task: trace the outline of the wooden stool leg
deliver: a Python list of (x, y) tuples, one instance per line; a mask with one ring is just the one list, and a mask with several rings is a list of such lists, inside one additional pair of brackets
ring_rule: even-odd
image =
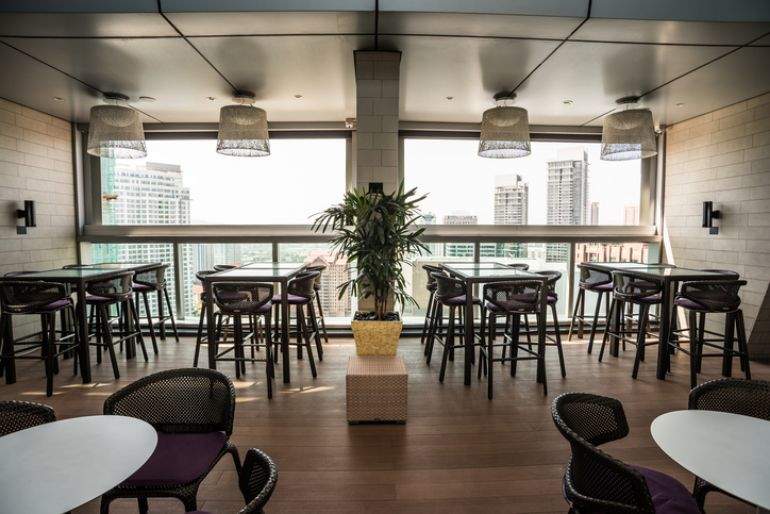
[(732, 377), (732, 363), (735, 327), (735, 313), (728, 313), (725, 317), (724, 346), (723, 353), (723, 366), (722, 373), (724, 377)]
[(175, 324), (174, 310), (171, 305), (170, 298), (167, 287), (163, 287), (163, 292), (168, 309), (169, 317), (176, 342), (179, 342), (179, 335), (177, 329), (176, 322)]
[(444, 338), (444, 346), (442, 354), (442, 359), (439, 377), (440, 383), (443, 383), (448, 359), (452, 348), (454, 344), (455, 330), (455, 307), (450, 305), (449, 308), (448, 330)]
[(317, 372), (315, 362), (310, 343), (310, 339), (306, 319), (302, 307), (298, 305), (297, 308), (297, 320), (298, 330), (303, 340), (307, 352), (313, 378), (317, 378)]
[(649, 311), (649, 305), (641, 304), (639, 310), (639, 320), (637, 328), (636, 354), (632, 374), (632, 378), (636, 379), (638, 375), (639, 365), (643, 357), (644, 347), (646, 343), (646, 335), (645, 326)]
[(488, 388), (487, 394), (490, 401), (493, 397), (493, 386), (494, 360), (493, 351), (495, 324), (495, 314), (490, 311), (489, 316), (489, 336), (487, 339), (487, 374)]
[(566, 378), (566, 369), (562, 346), (561, 338), (558, 319), (557, 314), (556, 305), (552, 303), (551, 307), (553, 320), (554, 324), (555, 334), (555, 343), (557, 348), (557, 352), (560, 365), (560, 369), (562, 378)]
[(744, 319), (742, 311), (739, 309), (736, 314), (736, 323), (737, 331), (738, 349), (741, 353), (740, 354), (741, 361), (743, 365), (743, 370), (745, 374), (745, 379), (751, 380), (750, 362), (747, 344)]
[(606, 345), (610, 337), (611, 329), (612, 325), (610, 321), (613, 317), (614, 312), (616, 308), (616, 300), (613, 298), (610, 304), (610, 308), (607, 312), (607, 320), (602, 340), (598, 362), (602, 362), (603, 357)]
[[(158, 355), (158, 349), (152, 317), (148, 298), (147, 293), (143, 291), (140, 294), (142, 297), (146, 316), (148, 324), (148, 328), (150, 335), (154, 353)], [(203, 319), (203, 309), (202, 311), (201, 320)], [(201, 328), (202, 331), (202, 325)]]
[[(568, 341), (571, 341), (573, 333), (573, 329), (575, 324), (577, 313), (578, 315), (581, 300), (584, 298), (585, 290), (581, 288), (578, 292), (572, 314), (568, 331)], [(589, 351), (590, 354), (590, 348)]]
[[(601, 291), (599, 291), (594, 311), (594, 315), (591, 327), (589, 338), (587, 353), (591, 354), (592, 352), (595, 336), (598, 324), (598, 320), (601, 306), (602, 297), (604, 293)], [(581, 289), (584, 299), (585, 291)]]
[(102, 333), (102, 341), (106, 346), (110, 357), (113, 370), (114, 378), (119, 380), (120, 375), (117, 363), (117, 359), (115, 353), (110, 326), (109, 325), (109, 320), (107, 308), (105, 305), (98, 305), (98, 312), (101, 323)]

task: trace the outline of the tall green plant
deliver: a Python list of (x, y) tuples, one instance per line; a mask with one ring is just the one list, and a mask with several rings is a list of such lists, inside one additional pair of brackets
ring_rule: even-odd
[(425, 229), (413, 226), (421, 218), (417, 204), (428, 195), (417, 197), (416, 189), (405, 192), (402, 182), (397, 191), (388, 194), (355, 190), (347, 192), (342, 202), (318, 214), (314, 221), (313, 231), (325, 233), (330, 230), (336, 234), (332, 242), (332, 248), (347, 257), (349, 263), (357, 265), (358, 275), (338, 286), (341, 299), (347, 290), (353, 295), (365, 298), (373, 297), (376, 319), (385, 320), (388, 300), (391, 294), (401, 307), (408, 303), (416, 304), (414, 298), (407, 293), (403, 269), (405, 256), (410, 253), (421, 254), (429, 249), (418, 239)]

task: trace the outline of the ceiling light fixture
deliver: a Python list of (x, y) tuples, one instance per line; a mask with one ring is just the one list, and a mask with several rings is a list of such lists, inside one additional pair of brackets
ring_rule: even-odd
[(652, 112), (645, 108), (630, 109), (629, 106), (638, 102), (639, 97), (629, 96), (617, 100), (617, 104), (627, 106), (626, 110), (617, 111), (604, 117), (603, 124), (601, 150), (601, 160), (612, 161), (631, 160), (651, 157), (657, 154)]
[(455, 98), (452, 96), (446, 96), (446, 100), (451, 101)]
[(270, 147), (266, 113), (263, 109), (254, 107), (255, 95), (247, 91), (238, 91), (233, 99), (234, 105), (223, 106), (220, 110), (220, 116), (217, 147), (217, 152), (226, 155), (252, 157), (270, 156)]
[(295, 94), (294, 97), (296, 99), (302, 99), (303, 97), (303, 95), (301, 94)]
[(58, 96), (54, 96), (53, 99), (54, 100), (58, 102), (61, 102), (65, 100), (63, 98)]
[(686, 104), (683, 102), (679, 102), (675, 104), (677, 108), (678, 107), (682, 107)]
[(93, 106), (90, 111), (87, 150), (89, 154), (101, 157), (114, 158), (142, 158), (147, 156), (143, 127), (137, 112), (127, 104), (128, 97), (118, 93), (106, 93), (103, 98), (108, 104)]
[(569, 106), (573, 105), (574, 101), (570, 99), (564, 99), (562, 102), (564, 105)]
[(478, 153), (479, 157), (492, 158), (515, 158), (527, 156), (531, 153), (531, 149), (528, 118), (527, 110), (511, 105), (517, 96), (512, 92), (501, 92), (494, 96), (497, 106), (487, 110), (483, 113)]

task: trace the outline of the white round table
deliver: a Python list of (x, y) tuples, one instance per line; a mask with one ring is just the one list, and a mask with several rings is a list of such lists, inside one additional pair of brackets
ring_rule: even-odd
[(51, 514), (69, 511), (101, 495), (130, 476), (145, 463), (157, 445), (157, 434), (152, 426), (139, 419), (121, 416), (87, 416), (49, 423), (0, 437), (0, 513)]
[(770, 422), (756, 418), (720, 412), (697, 410), (685, 410), (666, 413), (656, 418), (651, 425), (652, 436), (657, 445), (671, 458), (693, 474), (730, 493), (760, 508), (770, 509)]

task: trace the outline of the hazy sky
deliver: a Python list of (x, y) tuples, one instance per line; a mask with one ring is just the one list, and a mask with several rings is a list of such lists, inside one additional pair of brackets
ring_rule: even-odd
[[(147, 140), (148, 161), (182, 165), (184, 185), (190, 189), (192, 224), (309, 224), (312, 215), (341, 200), (345, 190), (345, 139), (271, 139), (271, 156), (259, 158), (228, 157), (215, 152), (216, 140)], [(555, 158), (558, 149), (581, 146), (589, 153), (589, 201), (600, 201), (600, 224), (623, 224), (624, 205), (639, 205), (640, 161), (606, 162), (599, 159), (599, 144), (551, 143), (532, 143), (532, 155), (517, 159), (484, 159), (476, 155), (478, 142), (470, 140), (406, 139), (405, 144), (405, 179), (407, 185), (429, 195), (422, 205), (423, 212), (433, 212), (440, 223), (444, 215), (460, 212), (478, 215), (479, 223), (492, 223), (494, 179), (497, 175), (519, 173), (529, 185), (529, 224), (544, 224), (546, 217), (546, 162)]]

